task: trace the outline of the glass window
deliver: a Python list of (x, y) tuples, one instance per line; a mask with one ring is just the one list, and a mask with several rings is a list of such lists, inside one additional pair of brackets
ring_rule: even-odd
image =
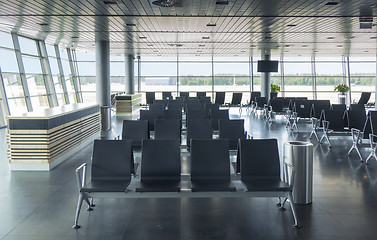
[(172, 62), (163, 62), (165, 63), (157, 62), (152, 63), (150, 62), (141, 62), (141, 76), (177, 76), (177, 64), (176, 62), (170, 63)]
[(248, 76), (249, 74), (249, 63), (230, 63), (232, 62), (224, 63), (220, 63), (214, 62), (214, 72), (215, 76), (219, 75), (223, 75), (244, 76)]
[(94, 61), (96, 60), (95, 56), (95, 52), (90, 52), (76, 51), (77, 62), (78, 61)]
[(22, 58), (24, 66), (25, 72), (25, 73), (36, 74), (42, 74), (42, 71), (40, 61), (38, 57), (23, 56)]
[(58, 67), (57, 58), (53, 57), (49, 57), (50, 68), (52, 73), (52, 75), (60, 75)]
[(49, 106), (47, 96), (34, 96), (36, 97), (32, 97), (30, 98), (33, 108), (33, 110), (41, 109), (46, 108), (50, 107)]
[(68, 60), (67, 49), (63, 47), (61, 48), (59, 48), (60, 53), (60, 57), (63, 59)]
[(113, 76), (125, 76), (125, 63), (123, 62), (110, 62), (110, 75)]
[(19, 71), (15, 53), (14, 50), (11, 50), (0, 48), (0, 63), (1, 71), (4, 72), (17, 72)]
[(95, 62), (78, 62), (78, 67), (79, 75), (82, 76), (95, 76), (96, 74), (96, 66)]
[(65, 76), (70, 76), (71, 74), (71, 72), (69, 62), (68, 60), (61, 59), (63, 70)]
[(55, 90), (57, 94), (62, 93), (63, 93), (63, 90), (62, 85), (59, 80), (59, 77), (57, 76), (53, 76), (53, 80), (55, 88)]
[(206, 63), (204, 62), (200, 63), (192, 62), (194, 63), (184, 62), (180, 62), (179, 65), (179, 75), (182, 76), (211, 76), (212, 74), (212, 64), (210, 63)]
[(48, 56), (52, 57), (56, 57), (55, 49), (53, 45), (46, 44), (47, 54)]
[(57, 97), (59, 106), (61, 106), (65, 104), (64, 95), (65, 94), (57, 94)]
[(13, 43), (12, 37), (11, 34), (3, 32), (0, 31), (0, 46), (8, 48), (12, 48), (12, 49), (14, 48)]
[(36, 56), (38, 56), (37, 46), (36, 45), (36, 41), (34, 40), (19, 36), (18, 38), (20, 46), (21, 53), (26, 54), (30, 54)]
[(11, 116), (12, 114), (23, 113), (27, 112), (27, 108), (25, 98), (9, 98), (8, 96), (8, 103), (10, 111)]
[[(43, 75), (26, 75), (27, 83), (30, 95), (31, 96), (42, 95), (46, 95), (46, 91)], [(33, 107), (34, 109), (34, 104)]]
[(24, 96), (24, 92), (22, 87), (20, 75), (19, 74), (11, 73), (2, 73), (3, 77), (5, 88), (6, 93), (8, 98), (18, 97), (22, 97)]

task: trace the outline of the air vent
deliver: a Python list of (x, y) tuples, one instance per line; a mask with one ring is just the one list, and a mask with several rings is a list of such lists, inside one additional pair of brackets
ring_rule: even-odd
[(215, 27), (216, 25), (216, 23), (208, 23), (207, 26), (211, 27)]
[(215, 4), (218, 5), (229, 5), (229, 1), (223, 0), (218, 0), (218, 2), (217, 0)]
[(46, 23), (39, 23), (40, 26), (48, 26), (50, 24)]
[(286, 26), (290, 27), (294, 27), (298, 25), (294, 24), (289, 24)]
[(152, 5), (159, 7), (181, 7), (182, 5), (181, 1), (179, 0), (151, 0)]
[(338, 5), (338, 2), (328, 2), (324, 5), (329, 6), (333, 6)]
[(126, 26), (132, 27), (137, 25), (133, 23), (132, 23), (126, 23)]
[(117, 1), (103, 1), (104, 4), (109, 5), (114, 5), (118, 4)]
[(211, 38), (208, 36), (203, 36), (202, 38), (203, 40), (207, 40)]

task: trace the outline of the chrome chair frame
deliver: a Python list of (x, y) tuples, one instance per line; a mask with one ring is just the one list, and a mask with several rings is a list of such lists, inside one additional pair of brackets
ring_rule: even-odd
[(368, 161), (373, 157), (377, 162), (377, 153), (376, 155), (377, 147), (377, 141), (374, 141), (374, 139), (377, 139), (377, 135), (373, 134), (369, 134), (370, 144), (371, 152), (367, 158), (365, 162), (367, 165)]
[(362, 161), (362, 157), (360, 152), (358, 148), (358, 144), (361, 143), (361, 139), (363, 138), (363, 134), (360, 130), (355, 128), (351, 128), (352, 141), (352, 145), (347, 154), (349, 157), (353, 150), (356, 150), (357, 153), (361, 161)]

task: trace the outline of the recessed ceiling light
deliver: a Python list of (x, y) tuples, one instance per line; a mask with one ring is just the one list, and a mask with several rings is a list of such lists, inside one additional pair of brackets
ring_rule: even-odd
[(343, 46), (341, 45), (337, 45), (338, 48), (341, 48)]
[(363, 52), (367, 52), (366, 53), (370, 51), (366, 50)]
[(70, 38), (74, 39), (78, 39), (80, 37), (76, 36), (73, 36)]
[(103, 1), (104, 4), (109, 5), (113, 5), (118, 3), (115, 1)]
[(308, 45), (302, 45), (302, 47), (308, 47)]
[(158, 50), (153, 50), (153, 52), (158, 52)]
[(148, 37), (143, 36), (139, 36), (139, 39), (146, 39)]
[(203, 36), (202, 39), (210, 39), (210, 37), (208, 36)]
[(294, 24), (289, 24), (286, 26), (290, 27), (294, 27), (298, 25)]
[(285, 45), (286, 48), (289, 48), (291, 46), (289, 45)]
[(256, 47), (256, 45), (252, 45), (250, 46), (251, 48)]
[(377, 37), (370, 37), (370, 39), (376, 39)]
[(159, 56), (163, 56), (160, 54), (156, 55)]
[(290, 51), (286, 50), (284, 52), (288, 53)]
[(218, 0), (218, 2), (217, 0), (215, 4), (218, 5), (228, 5), (229, 3), (229, 1), (225, 0)]
[(200, 56), (200, 54), (196, 54), (195, 56)]
[(136, 26), (136, 24), (132, 23), (126, 23), (126, 25), (131, 27), (132, 26)]
[(152, 47), (154, 45), (152, 44), (147, 44), (147, 46)]
[(247, 52), (245, 50), (241, 50), (242, 53)]
[(208, 23), (207, 26), (212, 27), (216, 26), (216, 23)]
[(299, 54), (298, 56), (303, 56)]
[(199, 47), (205, 47), (205, 45), (203, 44), (199, 44)]
[(267, 39), (271, 39), (273, 37), (269, 36), (266, 36), (263, 38)]
[(328, 40), (332, 40), (336, 38), (335, 37), (327, 37)]
[(318, 50), (314, 50), (314, 52), (320, 52)]
[(234, 56), (238, 56), (236, 53)]
[(324, 5), (331, 6), (333, 6), (338, 5), (339, 2), (328, 2)]
[(39, 23), (40, 26), (48, 26), (50, 24), (46, 23)]
[(198, 53), (203, 51), (201, 51), (201, 50), (197, 50)]

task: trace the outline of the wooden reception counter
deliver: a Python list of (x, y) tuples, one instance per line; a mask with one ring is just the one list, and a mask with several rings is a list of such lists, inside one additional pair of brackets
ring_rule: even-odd
[(139, 110), (141, 101), (141, 94), (125, 94), (123, 95), (117, 95), (115, 98), (116, 114), (122, 114), (126, 113), (128, 114), (133, 112)]
[(59, 107), (50, 108), (39, 111), (30, 112), (17, 115), (12, 115), (7, 117), (8, 123), (8, 158), (12, 170), (50, 170), (78, 151), (82, 147), (88, 144), (100, 135), (100, 117), (99, 106), (80, 103), (74, 104), (66, 105)]

